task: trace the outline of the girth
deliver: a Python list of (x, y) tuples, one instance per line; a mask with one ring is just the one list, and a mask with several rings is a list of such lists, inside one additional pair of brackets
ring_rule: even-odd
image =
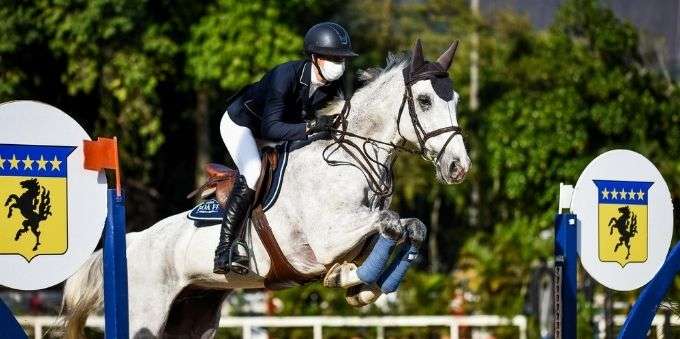
[[(256, 187), (256, 199), (251, 214), (251, 218), (253, 225), (269, 256), (271, 261), (271, 267), (264, 281), (265, 287), (273, 290), (286, 288), (298, 285), (301, 285), (321, 279), (321, 274), (304, 274), (300, 272), (288, 261), (275, 238), (262, 207), (262, 200), (268, 188), (271, 184), (274, 171), (277, 161), (277, 154), (275, 150), (271, 148), (267, 148), (263, 151), (262, 164), (262, 171)], [(316, 262), (316, 257), (311, 259)]]

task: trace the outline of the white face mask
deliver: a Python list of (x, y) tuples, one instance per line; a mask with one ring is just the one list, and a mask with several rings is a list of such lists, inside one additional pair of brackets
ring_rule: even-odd
[(323, 77), (328, 81), (334, 81), (338, 79), (343, 75), (345, 68), (345, 64), (344, 60), (339, 62), (333, 62), (325, 59), (323, 65), (319, 64)]

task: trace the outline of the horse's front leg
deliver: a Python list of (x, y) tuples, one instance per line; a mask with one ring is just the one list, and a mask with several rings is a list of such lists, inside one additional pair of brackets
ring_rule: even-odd
[(4, 205), (7, 206), (8, 206), (13, 199), (16, 202), (10, 206), (9, 205), (8, 213), (8, 218), (11, 218), (13, 210), (13, 208), (19, 208), (18, 204), (19, 200), (17, 195), (13, 194), (11, 194), (7, 199)]
[(328, 272), (324, 280), (324, 285), (328, 287), (339, 287), (346, 288), (361, 284), (366, 284), (370, 285), (376, 282), (386, 266), (393, 248), (398, 241), (402, 238), (405, 233), (405, 229), (401, 222), (397, 213), (387, 210), (380, 210), (378, 215), (374, 223), (379, 232), (379, 238), (369, 255), (362, 265), (357, 268), (354, 263), (349, 263), (335, 264)]
[(427, 232), (426, 226), (419, 220), (415, 218), (405, 218), (400, 221), (404, 228), (406, 233), (407, 241), (402, 244), (395, 258), (389, 266), (380, 276), (376, 283), (372, 284), (364, 284), (352, 287), (348, 289), (346, 298), (349, 304), (356, 307), (364, 306), (373, 302), (383, 293), (391, 293), (397, 290), (413, 260), (417, 258), (419, 250), (426, 236)]

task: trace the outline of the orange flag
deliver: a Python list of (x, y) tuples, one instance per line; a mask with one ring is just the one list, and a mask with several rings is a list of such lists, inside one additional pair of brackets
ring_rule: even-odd
[(98, 171), (104, 169), (114, 169), (116, 176), (116, 187), (117, 193), (120, 197), (120, 171), (118, 157), (117, 138), (104, 138), (98, 137), (96, 141), (83, 140), (84, 150), (84, 167), (85, 169)]

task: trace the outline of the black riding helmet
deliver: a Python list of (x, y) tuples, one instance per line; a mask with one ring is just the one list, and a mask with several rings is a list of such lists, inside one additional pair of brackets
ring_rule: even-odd
[(345, 29), (338, 24), (331, 22), (324, 22), (315, 25), (308, 30), (304, 38), (304, 50), (307, 55), (316, 54), (324, 56), (343, 57), (354, 57), (359, 56), (352, 49), (349, 35)]

